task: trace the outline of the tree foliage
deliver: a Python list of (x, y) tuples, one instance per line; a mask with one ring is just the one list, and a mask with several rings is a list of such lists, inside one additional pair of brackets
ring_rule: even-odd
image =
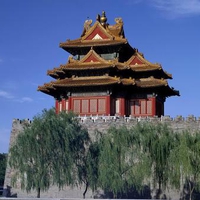
[(86, 130), (81, 127), (72, 113), (60, 113), (58, 116), (53, 109), (49, 110), (43, 110), (42, 114), (35, 116), (31, 125), (26, 127), (23, 132), (19, 134), (16, 141), (10, 150), (10, 157), (9, 162), (11, 167), (15, 169), (15, 176), (13, 176), (12, 183), (15, 185), (20, 178), (21, 188), (26, 190), (28, 192), (33, 189), (37, 190), (37, 197), (40, 197), (40, 191), (48, 190), (51, 184), (56, 184), (60, 189), (65, 185), (75, 185), (75, 179), (74, 179), (76, 171), (75, 161), (79, 159), (79, 154), (84, 151), (86, 145), (89, 140), (89, 137)]
[(152, 189), (157, 190), (157, 198), (159, 198), (163, 188), (164, 189), (168, 186), (169, 182), (170, 170), (171, 164), (169, 161), (170, 154), (175, 145), (174, 135), (173, 131), (164, 124), (160, 124), (154, 125), (150, 123), (140, 123), (128, 130), (128, 129), (124, 127), (117, 128), (113, 127), (109, 129), (107, 133), (102, 138), (100, 145), (99, 172), (99, 183), (102, 188), (112, 192), (116, 198), (119, 193), (126, 193), (133, 187), (141, 190), (144, 184), (152, 185)]
[(0, 153), (0, 186), (3, 186), (4, 184), (5, 175), (6, 169), (6, 162), (7, 154), (3, 153)]
[[(184, 190), (188, 191), (189, 196), (188, 194), (190, 200), (192, 199), (193, 193), (195, 191), (200, 191), (200, 132), (198, 131), (194, 133), (193, 134), (188, 131), (185, 131), (181, 134), (177, 135), (177, 144), (172, 153), (170, 159), (171, 159), (171, 163), (173, 163), (171, 171), (171, 184), (176, 188)], [(182, 195), (184, 195), (184, 191), (183, 191)]]
[(141, 151), (136, 142), (137, 141), (133, 132), (124, 127), (117, 128), (113, 127), (108, 130), (108, 131), (102, 138), (100, 145), (99, 171), (99, 184), (105, 191), (114, 193), (114, 197), (118, 197), (123, 193), (127, 193), (129, 189), (136, 185), (136, 187), (140, 186), (144, 178), (143, 173), (144, 168), (142, 167), (143, 161)]
[(155, 125), (147, 123), (148, 124), (144, 124), (136, 126), (136, 130), (140, 136), (140, 143), (141, 143), (144, 154), (146, 154), (149, 159), (149, 161), (151, 172), (151, 177), (150, 177), (153, 181), (153, 189), (157, 189), (157, 198), (160, 198), (160, 195), (162, 191), (162, 189), (165, 189), (169, 182), (170, 168), (171, 164), (169, 161), (169, 157), (171, 152), (174, 147), (174, 136), (175, 136), (172, 130), (164, 124), (159, 124)]
[(144, 185), (148, 185), (151, 190), (157, 191), (156, 198), (160, 198), (163, 190), (169, 187), (181, 189), (186, 185), (189, 192), (190, 200), (194, 191), (200, 191), (200, 132), (192, 133), (186, 131), (182, 133), (176, 133), (169, 128), (166, 124), (139, 123), (130, 129), (123, 127), (111, 127), (105, 134), (100, 133), (91, 140), (86, 130), (80, 125), (76, 116), (72, 113), (64, 113), (56, 114), (53, 109), (50, 110), (43, 110), (42, 114), (35, 116), (31, 125), (24, 128), (11, 148), (9, 158), (9, 164), (16, 170), (11, 183), (17, 184), (20, 179), (21, 188), (27, 191), (38, 190), (38, 198), (41, 192), (49, 189), (50, 185), (56, 185), (61, 189), (66, 185), (75, 186), (84, 185), (85, 189), (83, 193), (84, 198), (89, 187), (93, 192), (98, 188), (102, 189), (106, 192), (112, 192), (115, 198), (120, 198), (124, 194), (128, 194), (132, 188), (142, 191)]
[(81, 158), (77, 160), (76, 165), (78, 170), (77, 177), (77, 181), (79, 185), (85, 185), (85, 189), (83, 193), (83, 197), (84, 199), (88, 188), (91, 188), (93, 192), (97, 189), (98, 185), (98, 177), (99, 153), (99, 147), (98, 142), (92, 141), (91, 141), (87, 148), (85, 152), (82, 152)]

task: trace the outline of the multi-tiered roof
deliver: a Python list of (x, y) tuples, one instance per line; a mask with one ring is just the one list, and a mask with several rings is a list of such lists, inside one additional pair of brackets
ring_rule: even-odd
[(92, 25), (92, 20), (85, 20), (84, 29), (81, 37), (75, 40), (67, 40), (66, 42), (60, 43), (60, 47), (68, 52), (73, 56), (69, 56), (67, 63), (60, 66), (52, 70), (48, 70), (47, 74), (56, 80), (38, 87), (38, 90), (41, 91), (58, 99), (61, 97), (67, 97), (68, 94), (80, 92), (82, 93), (87, 92), (109, 91), (112, 96), (116, 96), (120, 93), (129, 98), (133, 94), (155, 94), (163, 98), (170, 96), (179, 95), (179, 92), (168, 86), (167, 79), (172, 79), (172, 75), (164, 71), (159, 63), (154, 64), (146, 60), (143, 54), (136, 49), (131, 47), (125, 37), (123, 26), (123, 22), (121, 18), (116, 18), (115, 20), (116, 24), (110, 26), (107, 22), (107, 19), (103, 11), (101, 18), (98, 14), (96, 22)]

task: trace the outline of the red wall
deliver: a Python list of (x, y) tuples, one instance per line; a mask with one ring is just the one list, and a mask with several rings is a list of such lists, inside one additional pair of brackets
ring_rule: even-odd
[(123, 98), (112, 98), (108, 95), (106, 96), (98, 96), (76, 97), (70, 97), (67, 99), (63, 99), (60, 101), (56, 100), (55, 105), (56, 109), (56, 113), (58, 113), (62, 110), (67, 110), (65, 111), (71, 110), (76, 113), (80, 115), (112, 115), (125, 116), (123, 115), (129, 116), (129, 115), (137, 117), (142, 116), (155, 116), (155, 115), (159, 116), (164, 115), (164, 103), (160, 101), (159, 101), (154, 97), (143, 99), (134, 99), (126, 100)]
[(139, 116), (152, 116), (156, 115), (156, 101), (155, 97), (151, 97), (153, 98), (141, 99), (132, 99), (128, 101), (127, 102), (127, 107), (128, 113), (129, 115), (138, 117)]
[(110, 113), (110, 96), (94, 96), (90, 97), (71, 97), (71, 110), (72, 110), (76, 113), (82, 115), (98, 115), (96, 114), (103, 115), (109, 115)]

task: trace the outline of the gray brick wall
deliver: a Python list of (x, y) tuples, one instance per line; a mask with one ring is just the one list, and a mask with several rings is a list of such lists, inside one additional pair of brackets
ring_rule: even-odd
[[(88, 129), (90, 135), (92, 136), (95, 130), (105, 133), (108, 128), (112, 126), (118, 127), (121, 126), (125, 126), (129, 128), (135, 125), (139, 122), (143, 121), (147, 121), (155, 124), (158, 123), (166, 123), (175, 131), (189, 130), (193, 132), (200, 129), (200, 118), (197, 118), (191, 115), (185, 118), (181, 116), (177, 116), (176, 118), (172, 118), (169, 116), (162, 116), (161, 118), (155, 117), (136, 118), (132, 117), (127, 117), (105, 116), (79, 117), (80, 122), (84, 127)], [(51, 186), (47, 192), (42, 192), (41, 195), (42, 198), (82, 198), (82, 194), (84, 190), (84, 187), (76, 187), (74, 188), (66, 187), (60, 190), (55, 186)], [(23, 130), (23, 128), (26, 124), (30, 124), (32, 122), (29, 120), (24, 120), (14, 119), (12, 123), (12, 129), (10, 139), (10, 146), (13, 144), (19, 132)], [(16, 194), (18, 198), (30, 197), (29, 198), (36, 197), (36, 192), (34, 191), (27, 194), (25, 191), (21, 191), (19, 183), (16, 188), (11, 188), (11, 194), (15, 196)], [(11, 185), (12, 172), (8, 164), (7, 166), (4, 187), (6, 190), (6, 187)], [(89, 190), (86, 195), (86, 198), (92, 198), (98, 194), (101, 195), (100, 191), (94, 194)], [(173, 193), (173, 197), (178, 199), (178, 192)]]

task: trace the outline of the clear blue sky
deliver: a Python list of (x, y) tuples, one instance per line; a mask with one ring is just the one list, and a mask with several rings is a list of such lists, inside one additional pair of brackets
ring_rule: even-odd
[(199, 92), (200, 80), (200, 0), (104, 0), (98, 1), (84, 0), (0, 0), (0, 106), (0, 153), (8, 151), (9, 140), (13, 118), (23, 119), (27, 118), (31, 119), (35, 115), (45, 108), (50, 108), (54, 106), (54, 98), (37, 91), (37, 86), (53, 80), (46, 75), (47, 70), (58, 66), (67, 62), (69, 54), (60, 48), (58, 43), (71, 39), (75, 39), (81, 36), (83, 28), (83, 23), (88, 17), (95, 22), (97, 14), (101, 14), (104, 9), (108, 19), (108, 23), (113, 24), (116, 17), (122, 17), (124, 23), (125, 35), (131, 45), (143, 53), (146, 59), (152, 62), (156, 62), (161, 63), (164, 70), (173, 75), (173, 80), (169, 80), (169, 85), (180, 91), (181, 96), (168, 98), (165, 104), (165, 114), (174, 117), (178, 115), (187, 116), (192, 114), (198, 118), (200, 115), (200, 96)]

